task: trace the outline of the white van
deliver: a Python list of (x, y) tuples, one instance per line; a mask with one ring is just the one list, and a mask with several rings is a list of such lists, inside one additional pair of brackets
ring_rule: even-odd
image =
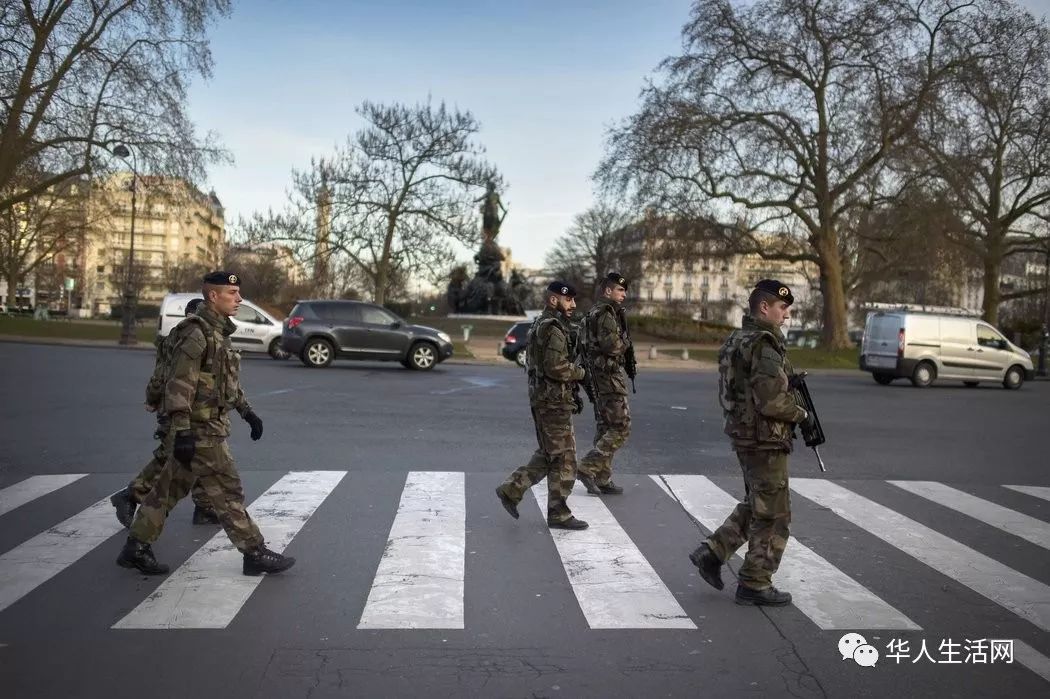
[(1006, 389), (1017, 389), (1033, 376), (1033, 362), (1029, 354), (1006, 339), (997, 329), (963, 309), (938, 307), (880, 304), (869, 304), (860, 357), (860, 370), (871, 372), (876, 382), (885, 385), (897, 378), (908, 378), (915, 387), (927, 387), (935, 381), (959, 380), (969, 387), (990, 381), (1000, 382)]
[[(248, 300), (242, 300), (237, 315), (231, 318), (238, 329), (230, 338), (234, 349), (253, 352), (265, 352), (275, 359), (287, 359), (289, 355), (280, 348), (282, 329), (282, 322)], [(158, 336), (165, 337), (185, 316), (185, 307), (190, 300), (201, 297), (201, 293), (174, 293), (166, 296), (162, 302), (158, 324)]]

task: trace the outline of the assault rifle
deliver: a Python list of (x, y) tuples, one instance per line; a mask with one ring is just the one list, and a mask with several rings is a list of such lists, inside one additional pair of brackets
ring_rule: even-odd
[(628, 345), (628, 349), (624, 352), (624, 367), (627, 377), (631, 380), (632, 386), (632, 393), (636, 393), (635, 378), (637, 375), (637, 364), (633, 342), (631, 339), (626, 317), (625, 309), (621, 305), (617, 311), (620, 323), (623, 330), (624, 338)]
[(808, 372), (803, 372), (790, 376), (789, 388), (792, 392), (797, 404), (807, 412), (811, 419), (799, 425), (805, 445), (814, 449), (821, 472), (827, 472), (817, 447), (827, 442), (809, 391), (805, 381)]

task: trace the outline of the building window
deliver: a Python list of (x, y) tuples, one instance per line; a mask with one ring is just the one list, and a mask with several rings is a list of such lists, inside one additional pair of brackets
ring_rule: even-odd
[(702, 281), (702, 288), (706, 289), (707, 288), (709, 287), (709, 277), (708, 275), (704, 275)]
[(649, 301), (653, 301), (653, 298), (654, 292), (652, 288), (648, 288), (647, 291), (647, 300)]
[(105, 272), (105, 265), (97, 265), (96, 268), (96, 272), (100, 274), (101, 274)]
[(692, 298), (692, 289), (688, 287), (685, 290), (685, 298), (686, 302), (691, 302)]
[(721, 300), (725, 301), (726, 300), (728, 299), (728, 290), (727, 286), (723, 286), (721, 289)]
[(703, 303), (707, 303), (709, 299), (708, 296), (709, 296), (707, 291), (702, 291), (701, 298), (701, 302)]
[(670, 288), (666, 288), (668, 289), (665, 289), (665, 300), (669, 303), (672, 299), (672, 291)]

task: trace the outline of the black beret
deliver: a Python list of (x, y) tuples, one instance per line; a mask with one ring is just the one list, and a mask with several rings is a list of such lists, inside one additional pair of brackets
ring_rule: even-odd
[(606, 280), (614, 283), (625, 288), (626, 289), (628, 285), (628, 281), (620, 273), (616, 272), (609, 272), (606, 278)]
[(789, 287), (781, 282), (776, 280), (768, 279), (763, 279), (756, 284), (755, 289), (764, 291), (786, 302), (789, 306), (793, 304), (794, 298)]
[(572, 298), (577, 295), (576, 289), (570, 284), (560, 281), (553, 281), (548, 285), (547, 290), (548, 292)]
[(239, 275), (225, 271), (215, 271), (204, 276), (202, 283), (216, 285), (241, 286), (241, 278)]
[(200, 304), (204, 302), (202, 298), (194, 298), (187, 303), (185, 309), (185, 315), (189, 315), (195, 313)]

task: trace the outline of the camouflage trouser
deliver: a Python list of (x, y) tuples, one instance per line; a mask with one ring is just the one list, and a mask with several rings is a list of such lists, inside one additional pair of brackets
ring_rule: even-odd
[[(171, 453), (174, 439), (174, 431), (169, 429), (161, 439), (153, 454), (153, 458), (131, 482), (130, 487), (133, 499), (138, 503), (143, 503), (146, 497), (153, 487)], [(211, 504), (204, 490), (199, 481), (195, 481), (191, 491), (191, 496), (195, 505), (202, 509), (211, 510)]]
[(504, 493), (515, 503), (520, 502), (528, 489), (543, 479), (547, 477), (548, 493), (547, 517), (549, 522), (562, 522), (573, 516), (566, 503), (576, 478), (576, 463), (574, 435), (570, 408), (533, 407), (532, 411), (539, 447), (533, 454), (529, 462), (512, 473), (500, 487)]
[(626, 395), (611, 393), (606, 394), (598, 393), (594, 405), (594, 410), (596, 421), (596, 431), (593, 448), (580, 460), (579, 474), (590, 476), (599, 485), (607, 485), (612, 477), (612, 460), (615, 453), (622, 447), (629, 437), (631, 426), (630, 412)]
[(232, 543), (242, 552), (262, 544), (264, 539), (245, 508), (241, 482), (228, 446), (225, 442), (214, 446), (197, 446), (189, 469), (173, 458), (168, 460), (158, 476), (154, 487), (145, 498), (137, 513), (130, 532), (135, 539), (145, 543), (153, 543), (161, 535), (167, 515), (181, 499), (187, 495), (195, 479), (203, 489), (211, 509), (215, 512)]
[(739, 503), (720, 528), (708, 538), (707, 544), (723, 563), (747, 541), (748, 547), (744, 563), (738, 574), (740, 583), (749, 588), (760, 590), (770, 587), (772, 576), (777, 570), (788, 540), (790, 519), (790, 500), (788, 484), (788, 455), (786, 451), (769, 450), (765, 451), (738, 451), (737, 455), (743, 471), (745, 486), (745, 500)]

